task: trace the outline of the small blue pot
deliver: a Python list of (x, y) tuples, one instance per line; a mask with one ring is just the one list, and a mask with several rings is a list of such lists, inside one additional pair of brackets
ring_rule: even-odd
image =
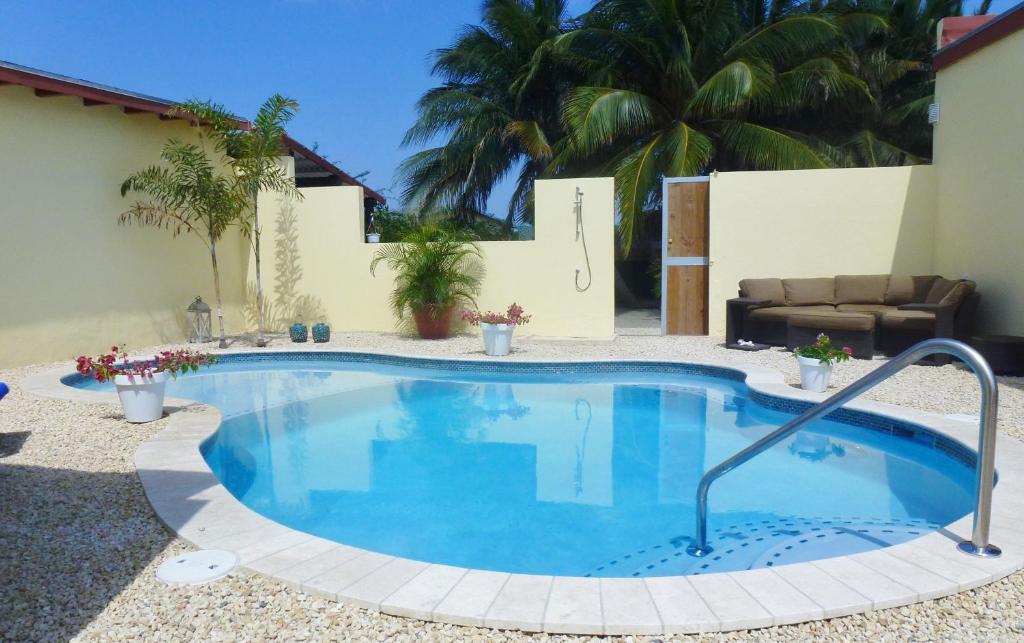
[(330, 337), (330, 327), (324, 323), (317, 323), (312, 328), (312, 335), (314, 343), (324, 343), (329, 341)]
[(290, 328), (289, 333), (292, 342), (303, 343), (307, 341), (308, 337), (308, 328), (305, 324), (299, 323), (294, 323)]

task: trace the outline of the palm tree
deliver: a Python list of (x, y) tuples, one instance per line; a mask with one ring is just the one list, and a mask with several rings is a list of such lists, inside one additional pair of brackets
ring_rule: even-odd
[[(931, 155), (932, 127), (927, 121), (928, 106), (934, 101), (934, 76), (930, 64), (938, 22), (945, 17), (963, 15), (962, 0), (831, 0), (821, 7), (822, 14), (831, 17), (844, 33), (845, 46), (833, 56), (837, 63), (859, 78), (869, 89), (870, 101), (834, 102), (823, 112), (799, 114), (817, 134), (843, 150), (845, 164), (859, 166), (883, 166), (927, 162)], [(987, 12), (987, 4), (983, 2), (979, 12)]]
[(248, 126), (230, 113), (222, 106), (211, 101), (188, 101), (174, 107), (174, 111), (182, 113), (211, 130), (215, 138), (215, 145), (226, 157), (233, 170), (241, 191), (249, 196), (249, 208), (243, 211), (240, 226), (253, 251), (254, 259), (257, 312), (257, 346), (266, 346), (265, 329), (265, 303), (261, 275), (261, 227), (258, 208), (258, 196), (260, 192), (275, 192), (301, 201), (302, 196), (278, 159), (285, 154), (283, 139), (286, 133), (285, 128), (299, 107), (297, 101), (275, 93), (258, 110), (255, 120)]
[(226, 348), (222, 300), (216, 250), (217, 243), (230, 226), (236, 224), (246, 203), (246, 195), (237, 189), (237, 181), (223, 171), (211, 160), (202, 144), (187, 143), (177, 139), (169, 139), (163, 146), (160, 157), (164, 164), (151, 166), (130, 175), (121, 185), (122, 198), (130, 192), (145, 195), (145, 199), (136, 202), (119, 217), (119, 223), (153, 226), (170, 230), (175, 237), (184, 233), (193, 233), (209, 250), (212, 264), (219, 331), (219, 347)]
[(568, 16), (566, 0), (484, 0), (481, 25), (466, 26), (452, 47), (435, 51), (433, 73), (441, 78), (444, 84), (428, 91), (418, 102), (418, 119), (405, 135), (405, 145), (427, 145), (444, 136), (443, 144), (412, 154), (401, 167), (405, 185), (403, 196), (415, 211), (445, 209), (455, 214), (457, 221), (468, 222), (486, 212), (487, 201), (497, 181), (518, 170), (515, 192), (507, 210), (506, 225), (531, 217), (533, 181), (543, 173), (552, 155), (552, 147), (563, 135), (559, 103), (563, 94), (578, 78), (575, 68), (556, 53), (555, 40), (575, 26)]
[(624, 251), (629, 252), (640, 217), (659, 201), (662, 177), (696, 175), (713, 168), (774, 170), (828, 167), (834, 154), (824, 143), (784, 124), (787, 113), (820, 100), (823, 89), (830, 97), (867, 94), (864, 83), (820, 54), (832, 51), (841, 41), (842, 31), (826, 17), (801, 13), (800, 7), (729, 0), (646, 0), (601, 0), (583, 19), (582, 28), (559, 39), (558, 48), (592, 70), (587, 84), (573, 88), (566, 97), (563, 113), (568, 132), (549, 169), (550, 174), (584, 173), (615, 176), (620, 218), (619, 232)]

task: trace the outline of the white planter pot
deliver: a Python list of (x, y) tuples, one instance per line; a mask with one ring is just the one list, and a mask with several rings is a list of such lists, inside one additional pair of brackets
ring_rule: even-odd
[(797, 356), (801, 377), (801, 389), (817, 392), (825, 392), (828, 387), (833, 368), (833, 364), (823, 364), (816, 359)]
[(499, 324), (481, 323), (480, 325), (483, 333), (484, 347), (485, 354), (492, 356), (504, 356), (509, 354), (511, 350), (511, 346), (512, 336), (516, 326), (513, 324)]
[(366, 238), (368, 243), (379, 243), (381, 234), (377, 233), (367, 233)]
[(114, 381), (123, 409), (126, 421), (132, 423), (142, 423), (154, 421), (162, 417), (166, 382), (170, 377), (169, 372), (159, 372), (147, 377), (139, 375), (131, 377), (124, 375), (115, 376)]

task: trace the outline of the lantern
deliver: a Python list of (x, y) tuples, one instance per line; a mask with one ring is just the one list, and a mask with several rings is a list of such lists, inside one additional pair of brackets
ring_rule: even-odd
[(201, 297), (197, 296), (193, 302), (187, 307), (187, 314), (190, 326), (189, 343), (203, 343), (211, 341), (212, 337), (211, 309), (209, 305), (202, 301)]

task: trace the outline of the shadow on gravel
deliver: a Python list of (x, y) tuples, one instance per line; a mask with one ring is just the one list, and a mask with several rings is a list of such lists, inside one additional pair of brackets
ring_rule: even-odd
[(30, 434), (29, 430), (20, 432), (6, 433), (0, 433), (0, 458), (11, 456), (19, 452)]
[[(136, 473), (93, 472), (0, 463), (0, 641), (65, 641), (81, 631), (166, 548), (173, 538), (152, 512)], [(182, 486), (194, 487), (194, 473), (170, 472)]]

